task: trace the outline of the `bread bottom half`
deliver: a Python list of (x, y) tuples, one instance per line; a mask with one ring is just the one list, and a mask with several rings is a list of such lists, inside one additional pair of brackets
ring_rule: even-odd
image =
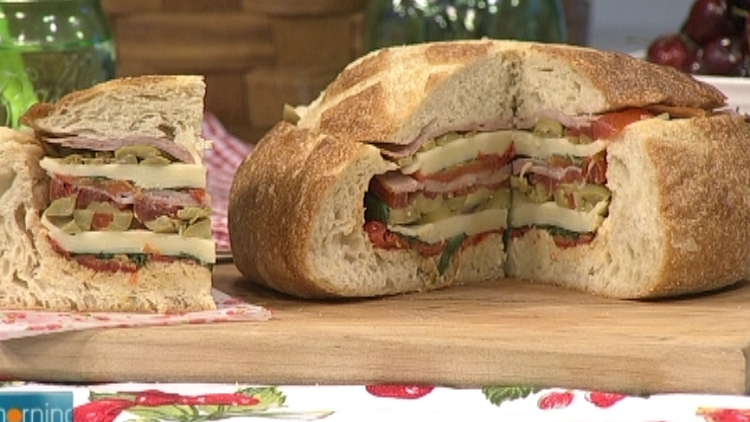
[(192, 261), (184, 260), (149, 262), (136, 272), (98, 272), (55, 254), (50, 254), (41, 258), (38, 271), (33, 279), (16, 278), (11, 282), (0, 284), (0, 309), (33, 309), (57, 311), (167, 313), (177, 313), (216, 309), (211, 293), (211, 270)]

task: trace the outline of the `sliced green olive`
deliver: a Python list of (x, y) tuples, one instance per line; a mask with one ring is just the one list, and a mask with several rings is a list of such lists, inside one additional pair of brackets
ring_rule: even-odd
[(445, 207), (451, 211), (455, 211), (463, 209), (466, 200), (466, 196), (464, 195), (445, 199)]
[(83, 156), (80, 154), (71, 154), (61, 159), (61, 162), (64, 164), (79, 165), (84, 163)]
[(99, 213), (113, 213), (121, 211), (109, 202), (98, 202), (94, 201), (88, 205), (87, 209)]
[(527, 193), (531, 191), (531, 186), (528, 182), (524, 177), (515, 176), (511, 176), (511, 187), (516, 190), (522, 193)]
[(209, 218), (211, 215), (211, 211), (210, 207), (194, 207), (186, 207), (181, 209), (177, 211), (177, 216), (180, 220), (187, 221), (191, 224), (202, 218)]
[(568, 200), (568, 196), (567, 198), (566, 193), (563, 189), (558, 189), (553, 192), (553, 197), (556, 204), (561, 207), (566, 208), (570, 208)]
[(415, 207), (411, 206), (406, 206), (408, 207), (390, 209), (388, 224), (393, 225), (400, 225), (409, 224), (419, 220), (421, 215), (420, 213), (415, 210)]
[(75, 210), (76, 200), (76, 196), (70, 196), (66, 197), (59, 198), (53, 201), (44, 213), (48, 216), (71, 216)]
[(75, 220), (71, 220), (59, 227), (61, 230), (67, 234), (76, 234), (82, 232), (81, 228), (76, 224)]
[(80, 209), (73, 212), (74, 220), (76, 224), (81, 230), (86, 231), (90, 231), (92, 222), (93, 219), (94, 211), (87, 209)]
[(161, 216), (156, 219), (148, 222), (144, 222), (144, 225), (150, 230), (157, 233), (178, 233), (180, 229), (181, 224), (179, 220), (172, 219), (166, 216)]
[(455, 132), (449, 132), (435, 139), (435, 142), (437, 146), (442, 146), (447, 144), (455, 140), (462, 138), (463, 137), (459, 134)]
[(284, 104), (283, 111), (283, 120), (291, 124), (296, 125), (300, 119), (300, 117), (297, 113), (294, 107), (288, 104)]
[(548, 119), (539, 119), (536, 123), (534, 127), (533, 132), (536, 136), (548, 138), (562, 137), (564, 128), (562, 124), (554, 120)]
[(476, 191), (468, 194), (464, 203), (464, 209), (467, 210), (473, 209), (473, 208), (486, 203), (490, 199), (492, 195), (492, 191), (486, 188), (481, 188)]
[(420, 145), (419, 151), (422, 152), (428, 151), (436, 147), (437, 145), (436, 140), (434, 139), (429, 139)]
[(396, 159), (395, 161), (399, 167), (405, 167), (411, 165), (414, 161), (415, 159), (413, 155)]
[(587, 184), (579, 189), (579, 193), (582, 199), (588, 203), (593, 205), (601, 201), (607, 200), (611, 197), (611, 193), (609, 189), (604, 186), (600, 185), (591, 184)]
[(121, 164), (138, 164), (138, 160), (136, 156), (132, 154), (126, 154), (117, 159), (117, 162)]
[(482, 207), (484, 209), (509, 209), (511, 205), (511, 189), (500, 189), (492, 194), (492, 195), (488, 200)]
[(435, 211), (443, 207), (443, 200), (442, 196), (437, 196), (433, 198), (430, 198), (424, 195), (420, 194), (415, 199), (413, 204), (415, 209), (422, 214), (427, 214)]
[(82, 159), (83, 163), (83, 164), (90, 165), (99, 165), (106, 164), (107, 160), (103, 157), (86, 157)]
[(531, 185), (531, 188), (527, 194), (530, 201), (537, 203), (541, 203), (546, 202), (552, 198), (552, 194), (549, 192), (547, 190), (544, 186), (539, 184)]
[(120, 211), (112, 213), (113, 219), (110, 223), (104, 230), (111, 231), (125, 231), (129, 229), (132, 223), (133, 215), (132, 211)]
[(585, 134), (581, 134), (577, 139), (578, 139), (578, 144), (591, 144), (593, 141), (589, 136)]
[(211, 227), (211, 223), (209, 219), (205, 219), (199, 221), (194, 224), (190, 225), (181, 232), (182, 236), (187, 237), (195, 237), (205, 239), (210, 239), (212, 236)]
[(581, 134), (578, 136), (570, 136), (566, 139), (572, 144), (580, 145), (589, 144), (593, 142), (591, 138), (587, 135), (585, 134)]
[(443, 208), (427, 214), (423, 214), (421, 218), (421, 223), (431, 223), (453, 216), (455, 213), (451, 210), (447, 208)]
[(161, 152), (156, 148), (152, 146), (148, 145), (128, 145), (117, 149), (114, 153), (115, 158), (119, 160), (122, 157), (126, 155), (133, 155), (140, 159), (143, 159), (153, 157), (157, 157), (161, 156)]
[(140, 162), (141, 165), (156, 166), (164, 166), (170, 164), (170, 160), (164, 157), (158, 156), (154, 156), (156, 157), (150, 157), (142, 159)]

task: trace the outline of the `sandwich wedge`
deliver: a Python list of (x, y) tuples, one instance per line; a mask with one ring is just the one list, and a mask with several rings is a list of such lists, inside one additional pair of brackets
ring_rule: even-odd
[(746, 201), (750, 190), (750, 130), (743, 117), (723, 108), (726, 99), (718, 90), (681, 73), (621, 54), (571, 46), (483, 40), (423, 44), (378, 50), (350, 64), (311, 105), (297, 107), (262, 140), (237, 171), (230, 195), (229, 228), (237, 268), (252, 280), (301, 297), (370, 296), (434, 289), (456, 283), (516, 277), (621, 298), (663, 297), (716, 289), (750, 275), (750, 231), (743, 228), (750, 214)]
[(203, 150), (210, 145), (201, 135), (205, 84), (200, 76), (156, 76), (113, 80), (66, 96), (54, 104), (41, 103), (32, 107), (20, 120), (34, 132), (0, 131), (6, 154), (0, 154), (4, 166), (22, 160), (23, 166), (13, 165), (6, 178), (13, 182), (3, 184), (4, 196), (12, 199), (2, 203), (6, 248), (15, 255), (2, 257), (3, 267), (19, 267), (3, 274), (0, 280), (0, 307), (22, 309), (152, 312), (167, 313), (215, 309), (211, 293), (211, 276), (216, 254), (210, 226), (210, 199), (206, 192), (206, 169), (202, 162)]

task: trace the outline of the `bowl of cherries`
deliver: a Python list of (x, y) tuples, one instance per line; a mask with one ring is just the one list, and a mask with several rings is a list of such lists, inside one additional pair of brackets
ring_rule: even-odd
[(744, 113), (750, 113), (750, 0), (696, 0), (692, 5), (688, 15), (679, 31), (661, 35), (651, 42), (646, 52), (646, 60), (676, 68), (687, 73), (693, 74), (695, 78), (712, 84), (722, 91), (727, 97), (728, 106)]
[(662, 35), (651, 42), (646, 53), (647, 60), (657, 63), (674, 67), (685, 72), (700, 75), (727, 76), (750, 76), (750, 61), (748, 43), (750, 32), (750, 0), (698, 0), (693, 3), (688, 15), (679, 31)]

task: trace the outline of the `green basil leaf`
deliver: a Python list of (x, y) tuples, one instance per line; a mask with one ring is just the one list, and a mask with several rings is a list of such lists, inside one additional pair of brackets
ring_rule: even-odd
[(365, 217), (368, 222), (374, 220), (387, 224), (389, 219), (390, 209), (388, 205), (375, 195), (369, 192), (367, 192), (365, 196)]
[(459, 249), (463, 241), (467, 237), (466, 233), (462, 232), (448, 240), (448, 241), (440, 257), (438, 265), (438, 270), (441, 275), (448, 269), (452, 257)]

